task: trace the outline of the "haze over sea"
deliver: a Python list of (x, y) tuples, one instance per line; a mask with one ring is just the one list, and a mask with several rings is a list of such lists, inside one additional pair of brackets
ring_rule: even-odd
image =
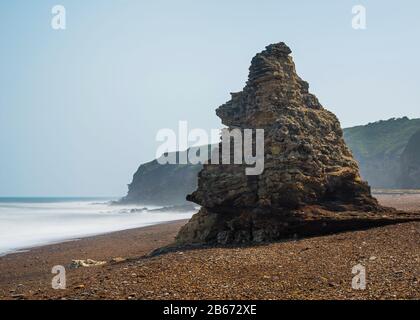
[[(190, 218), (194, 212), (143, 212), (129, 213), (133, 206), (111, 206), (109, 202), (117, 199), (109, 198), (0, 198), (0, 256), (32, 247), (111, 232), (147, 226), (175, 220)], [(135, 208), (157, 209), (157, 207), (139, 205)]]

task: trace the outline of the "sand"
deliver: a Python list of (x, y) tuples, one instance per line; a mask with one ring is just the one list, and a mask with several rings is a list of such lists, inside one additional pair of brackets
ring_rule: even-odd
[[(420, 222), (411, 222), (371, 229), (248, 247), (212, 248), (173, 252), (153, 257), (145, 256), (152, 250), (170, 244), (180, 227), (188, 221), (184, 220), (155, 226), (124, 231), (63, 243), (34, 248), (29, 251), (0, 257), (0, 299), (416, 299), (420, 299)], [(420, 195), (379, 195), (378, 198), (382, 204), (412, 211), (420, 211)], [(51, 288), (52, 273), (51, 268), (55, 265), (66, 266), (67, 290), (55, 290)], [(352, 268), (359, 264), (366, 268), (366, 290), (356, 290), (352, 288)], [(102, 266), (74, 269), (69, 266), (74, 259), (90, 259), (107, 262)]]

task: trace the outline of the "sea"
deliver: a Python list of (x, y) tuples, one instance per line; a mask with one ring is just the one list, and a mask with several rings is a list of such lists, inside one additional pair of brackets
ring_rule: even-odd
[(188, 219), (197, 211), (175, 212), (168, 211), (162, 212), (135, 212), (137, 208), (158, 209), (160, 207), (143, 205), (129, 206), (116, 206), (110, 204), (115, 198), (0, 198), (0, 256), (17, 252), (25, 251), (33, 247), (79, 239), (85, 237), (158, 224), (183, 219)]

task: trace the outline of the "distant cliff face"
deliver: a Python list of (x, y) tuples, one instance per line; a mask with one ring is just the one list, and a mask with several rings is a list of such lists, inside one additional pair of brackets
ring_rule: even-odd
[[(173, 164), (161, 164), (156, 160), (141, 165), (133, 177), (132, 183), (128, 185), (129, 190), (127, 196), (121, 199), (120, 203), (126, 204), (163, 205), (181, 205), (187, 203), (186, 196), (197, 188), (197, 176), (202, 167), (201, 165), (183, 164), (185, 165)], [(180, 155), (177, 151), (177, 157)]]
[(400, 184), (402, 188), (413, 189), (420, 189), (420, 129), (411, 137), (401, 156), (400, 167), (400, 173), (401, 171), (400, 180)]
[(410, 139), (420, 128), (420, 119), (409, 119), (405, 117), (398, 119), (392, 119), (385, 121), (380, 121), (366, 125), (349, 128), (344, 130), (344, 137), (355, 158), (359, 163), (360, 168), (363, 179), (368, 181), (371, 186), (375, 188), (404, 188), (401, 177), (401, 171), (407, 163), (408, 160), (402, 163), (402, 155)]

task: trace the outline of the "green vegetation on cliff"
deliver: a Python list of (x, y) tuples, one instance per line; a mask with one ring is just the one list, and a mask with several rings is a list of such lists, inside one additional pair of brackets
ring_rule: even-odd
[(369, 159), (402, 153), (409, 140), (414, 133), (420, 129), (420, 119), (410, 119), (405, 117), (396, 119), (394, 118), (384, 121), (380, 121), (350, 128), (344, 129), (344, 135), (346, 142), (352, 151), (353, 153)]
[(371, 186), (378, 188), (400, 188), (401, 162), (401, 156), (409, 140), (420, 128), (420, 119), (410, 119), (406, 117), (397, 119), (393, 118), (385, 121), (380, 121), (361, 126), (344, 129), (344, 137), (347, 144), (352, 151), (360, 166), (361, 173), (364, 179), (368, 181)]
[(420, 129), (411, 137), (401, 156), (401, 167), (400, 184), (402, 188), (415, 189), (420, 188)]

